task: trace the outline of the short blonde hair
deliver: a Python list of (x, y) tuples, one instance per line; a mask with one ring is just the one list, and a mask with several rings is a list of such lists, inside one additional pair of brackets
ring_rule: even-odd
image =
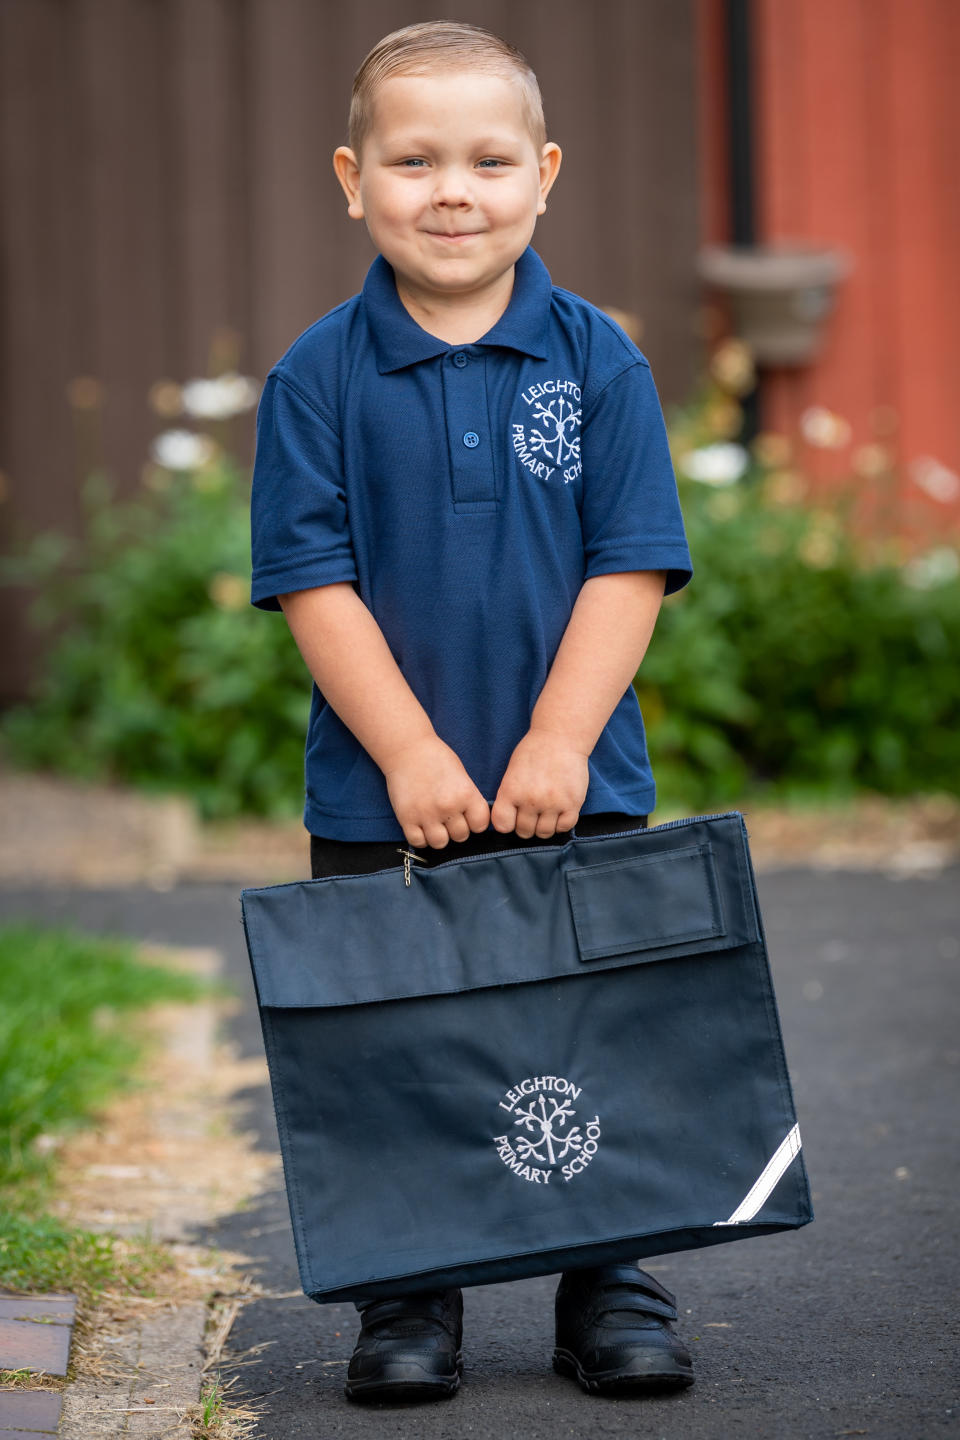
[(541, 95), (535, 73), (520, 50), (486, 29), (459, 22), (437, 20), (410, 25), (384, 36), (367, 54), (354, 78), (349, 120), (349, 143), (358, 159), (372, 123), (373, 109), (377, 91), (386, 79), (399, 75), (415, 75), (467, 68), (520, 79), (524, 114), (539, 157), (546, 140), (546, 129)]

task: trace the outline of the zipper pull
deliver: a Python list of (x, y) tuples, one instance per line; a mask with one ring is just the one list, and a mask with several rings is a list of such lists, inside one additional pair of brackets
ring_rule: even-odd
[(412, 863), (426, 864), (425, 859), (417, 855), (411, 850), (400, 847), (398, 847), (397, 853), (401, 854), (404, 859), (403, 869), (404, 883), (408, 889), (411, 885)]

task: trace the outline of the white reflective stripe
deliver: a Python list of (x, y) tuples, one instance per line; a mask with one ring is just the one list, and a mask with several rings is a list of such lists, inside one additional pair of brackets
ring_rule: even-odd
[(792, 1162), (801, 1151), (800, 1131), (798, 1123), (791, 1130), (769, 1161), (741, 1203), (727, 1220), (714, 1222), (714, 1226), (733, 1225), (750, 1220), (758, 1213)]

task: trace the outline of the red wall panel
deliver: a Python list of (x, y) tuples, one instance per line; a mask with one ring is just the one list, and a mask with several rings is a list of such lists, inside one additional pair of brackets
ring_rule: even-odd
[[(822, 480), (837, 483), (856, 473), (862, 445), (878, 440), (888, 446), (896, 464), (902, 516), (923, 496), (915, 477), (931, 460), (960, 476), (960, 275), (960, 167), (956, 162), (960, 127), (960, 5), (947, 0), (752, 0), (754, 150), (757, 239), (766, 242), (807, 241), (845, 249), (856, 266), (841, 286), (822, 355), (809, 367), (763, 371), (762, 424), (799, 440), (803, 469)], [(716, 160), (717, 135), (723, 131), (723, 0), (701, 0), (700, 21), (704, 241), (723, 240), (725, 170)], [(832, 451), (802, 445), (799, 418), (812, 405), (823, 405), (850, 422), (850, 442)]]

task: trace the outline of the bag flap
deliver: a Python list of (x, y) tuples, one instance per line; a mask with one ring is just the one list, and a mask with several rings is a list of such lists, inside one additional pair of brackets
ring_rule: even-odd
[(401, 869), (243, 890), (243, 921), (261, 1007), (325, 1007), (372, 1003), (558, 978), (601, 969), (735, 948), (761, 939), (744, 823), (739, 813), (687, 820), (618, 835), (577, 838), (562, 846), (533, 847), (456, 860), (413, 872), (408, 888)]

